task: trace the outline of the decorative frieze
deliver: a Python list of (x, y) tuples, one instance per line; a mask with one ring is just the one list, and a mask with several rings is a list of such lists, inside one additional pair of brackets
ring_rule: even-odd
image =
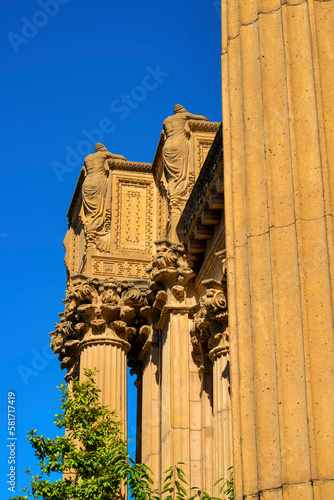
[(92, 273), (93, 275), (106, 277), (111, 276), (116, 278), (139, 279), (147, 279), (147, 274), (146, 270), (149, 264), (148, 261), (141, 260), (123, 259), (104, 257), (92, 256)]
[(197, 142), (197, 148), (198, 162), (201, 167), (202, 167), (209, 151), (212, 145), (212, 139), (199, 139)]

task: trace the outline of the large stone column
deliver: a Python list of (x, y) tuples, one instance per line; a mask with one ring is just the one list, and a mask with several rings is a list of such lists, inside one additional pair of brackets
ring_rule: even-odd
[(84, 369), (97, 370), (96, 379), (97, 385), (101, 392), (101, 402), (112, 410), (117, 412), (117, 418), (123, 422), (122, 429), (126, 440), (127, 398), (127, 354), (131, 347), (130, 341), (138, 336), (136, 328), (132, 324), (138, 320), (139, 311), (147, 305), (141, 289), (126, 281), (121, 282), (113, 279), (98, 280), (79, 275), (72, 277), (66, 292), (65, 310), (55, 332), (52, 335), (52, 347), (58, 354), (63, 368), (67, 368), (66, 380), (70, 380), (74, 375), (79, 376), (79, 380), (84, 380)]
[(168, 322), (162, 332), (162, 362), (161, 385), (161, 460), (162, 472), (172, 465), (182, 462), (186, 476), (190, 478), (190, 422), (189, 371), (188, 367), (190, 354), (189, 343), (189, 321), (186, 309), (180, 310), (174, 308), (170, 312)]
[[(219, 337), (212, 342), (214, 346), (209, 355), (213, 363), (213, 432), (214, 452), (212, 466), (213, 464), (213, 478), (215, 483), (221, 477), (226, 479), (230, 477), (230, 473), (229, 468), (233, 465), (232, 448), (232, 428), (231, 409), (230, 386), (230, 364), (228, 350), (228, 330), (224, 330), (224, 333), (220, 334)], [(215, 487), (214, 494), (218, 496), (221, 483)]]
[[(194, 274), (191, 265), (191, 258), (185, 254), (183, 244), (174, 244), (167, 240), (161, 240), (157, 243), (157, 252), (153, 259), (151, 274), (151, 286), (156, 295), (156, 300), (152, 308), (160, 311), (158, 320), (155, 324), (155, 329), (160, 332), (160, 419), (161, 423), (160, 434), (160, 476), (163, 480), (163, 473), (167, 468), (180, 462), (184, 462), (183, 467), (189, 482), (189, 488), (194, 485), (199, 486), (198, 467), (200, 460), (197, 452), (191, 449), (191, 439), (194, 435), (196, 424), (191, 419), (196, 418), (191, 407), (191, 396), (196, 393), (191, 367), (195, 366), (192, 357), (190, 330), (189, 307), (194, 302), (194, 298), (189, 298), (189, 283)], [(198, 380), (198, 391), (201, 386)]]
[(222, 0), (223, 143), (224, 150), (226, 229), (232, 393), (235, 485), (236, 499), (334, 499), (334, 346), (333, 323), (333, 225), (334, 99), (332, 78), (334, 54), (333, 25), (334, 1), (300, 0), (251, 2), (247, 0)]
[(80, 366), (80, 380), (84, 380), (84, 369), (97, 369), (96, 382), (98, 387), (101, 391), (101, 402), (112, 410), (115, 410), (117, 414), (117, 419), (123, 422), (122, 427), (125, 439), (127, 435), (127, 363), (126, 354), (131, 345), (113, 343), (109, 338), (103, 340), (98, 340), (85, 343), (81, 349)]

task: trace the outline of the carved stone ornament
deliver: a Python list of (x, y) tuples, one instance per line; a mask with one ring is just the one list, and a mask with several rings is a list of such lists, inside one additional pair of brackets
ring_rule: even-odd
[(174, 243), (166, 239), (155, 241), (157, 251), (152, 260), (152, 267), (147, 270), (150, 280), (150, 288), (152, 292), (151, 300), (153, 299), (151, 308), (153, 312), (152, 321), (155, 328), (162, 329), (168, 317), (170, 311), (174, 310), (180, 313), (184, 313), (188, 311), (189, 307), (186, 303), (186, 288), (188, 283), (195, 275), (194, 269), (197, 258), (189, 255), (181, 243)]
[(143, 345), (150, 333), (143, 330), (147, 319), (147, 283), (141, 282), (136, 284), (125, 281), (117, 281), (112, 278), (101, 280), (88, 278), (80, 274), (72, 278), (66, 291), (65, 310), (61, 315), (61, 320), (56, 326), (56, 330), (51, 333), (51, 347), (59, 356), (62, 368), (66, 368), (68, 372), (65, 379), (69, 379), (78, 372), (78, 364), (81, 350), (85, 345), (102, 343), (114, 345), (122, 349), (126, 354), (130, 350), (132, 341)]
[[(181, 287), (186, 286), (189, 280), (193, 278), (195, 274), (194, 267), (196, 260), (194, 257), (186, 253), (184, 246), (180, 243), (173, 243), (166, 239), (155, 241), (156, 247), (156, 253), (153, 257), (152, 266), (148, 271), (153, 289), (154, 289), (154, 283), (171, 289), (176, 286)], [(181, 288), (176, 288), (173, 293), (176, 297), (180, 298)]]
[(229, 352), (228, 319), (226, 292), (226, 283), (211, 279), (205, 280), (201, 283), (207, 288), (205, 294), (199, 299), (199, 303), (192, 308), (194, 324), (194, 328), (191, 332), (191, 339), (193, 347), (193, 358), (200, 370), (207, 369), (208, 361), (208, 357), (212, 361), (218, 357), (225, 355)]

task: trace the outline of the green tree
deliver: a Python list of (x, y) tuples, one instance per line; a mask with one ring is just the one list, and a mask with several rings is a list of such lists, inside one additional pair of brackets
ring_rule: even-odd
[[(99, 390), (96, 386), (94, 372), (87, 370), (85, 374), (87, 379), (83, 382), (73, 381), (71, 392), (62, 382), (60, 388), (63, 413), (55, 416), (54, 422), (59, 429), (66, 427), (66, 435), (52, 439), (37, 435), (36, 430), (29, 431), (28, 440), (31, 444), (39, 462), (40, 474), (35, 476), (31, 474), (30, 470), (26, 471), (30, 477), (30, 486), (21, 490), (25, 494), (11, 498), (14, 500), (24, 500), (29, 498), (51, 500), (110, 500), (118, 494), (122, 485), (126, 483), (138, 499), (143, 500), (149, 498), (152, 493), (150, 471), (145, 465), (137, 464), (127, 455), (127, 442), (122, 438), (121, 423), (116, 420), (116, 415), (99, 402)], [(50, 481), (49, 477), (52, 472), (59, 472), (61, 477), (54, 481)]]
[[(80, 382), (75, 380), (70, 391), (62, 382), (59, 388), (61, 393), (61, 414), (55, 416), (54, 422), (59, 429), (66, 427), (66, 434), (52, 439), (37, 435), (36, 430), (28, 432), (28, 440), (31, 444), (39, 461), (40, 475), (33, 476), (28, 468), (27, 472), (30, 477), (30, 486), (21, 490), (25, 494), (14, 497), (10, 500), (25, 500), (29, 499), (48, 500), (110, 500), (120, 497), (120, 490), (128, 488), (128, 496), (137, 500), (192, 500), (196, 498), (210, 500), (212, 497), (196, 488), (192, 488), (192, 496), (188, 497), (185, 487), (187, 484), (184, 473), (179, 464), (166, 470), (163, 491), (154, 490), (151, 470), (143, 464), (137, 464), (129, 456), (127, 450), (127, 441), (122, 437), (121, 422), (116, 420), (116, 415), (99, 401), (100, 390), (95, 386), (95, 371), (85, 370), (86, 381)], [(224, 492), (233, 495), (233, 480), (231, 475), (231, 481), (222, 485), (230, 488)], [(54, 481), (49, 479), (52, 472), (60, 473), (60, 478)], [(227, 497), (233, 499), (232, 495)]]

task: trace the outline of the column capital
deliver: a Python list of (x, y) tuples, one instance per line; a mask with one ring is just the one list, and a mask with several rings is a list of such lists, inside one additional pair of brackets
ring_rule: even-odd
[(182, 243), (174, 243), (167, 239), (163, 239), (155, 242), (157, 251), (152, 260), (152, 265), (148, 270), (153, 300), (152, 306), (154, 313), (154, 327), (162, 330), (171, 312), (179, 313), (183, 314), (188, 313), (189, 309), (187, 302), (187, 287), (190, 282), (195, 276), (195, 263), (197, 259), (186, 252)]
[(112, 278), (102, 280), (89, 278), (83, 275), (77, 275), (72, 277), (66, 289), (65, 310), (61, 315), (61, 320), (56, 326), (56, 330), (51, 333), (51, 346), (54, 352), (59, 355), (62, 369), (66, 368), (68, 372), (65, 378), (69, 379), (77, 374), (80, 352), (84, 346), (98, 344), (109, 344), (117, 347), (128, 353), (131, 347), (131, 342), (139, 337), (149, 333), (143, 330), (145, 319), (145, 310), (148, 306), (147, 297), (148, 286), (146, 281), (140, 282), (118, 281)]
[(196, 259), (185, 251), (183, 244), (179, 243), (174, 243), (167, 239), (163, 239), (155, 241), (156, 249), (156, 253), (153, 257), (152, 261), (152, 265), (148, 272), (150, 276), (152, 290), (163, 287), (165, 289), (172, 289), (177, 286), (174, 293), (181, 295), (181, 287), (185, 287), (191, 279), (195, 276), (194, 265)]
[(191, 311), (193, 315), (194, 327), (191, 333), (191, 339), (193, 347), (193, 357), (201, 372), (207, 368), (209, 357), (212, 362), (222, 355), (226, 355), (229, 351), (229, 341), (227, 325), (228, 321), (227, 301), (226, 292), (226, 284), (225, 280), (220, 282), (212, 279), (202, 281), (202, 285), (206, 287), (206, 291), (200, 298), (198, 304), (192, 307)]

